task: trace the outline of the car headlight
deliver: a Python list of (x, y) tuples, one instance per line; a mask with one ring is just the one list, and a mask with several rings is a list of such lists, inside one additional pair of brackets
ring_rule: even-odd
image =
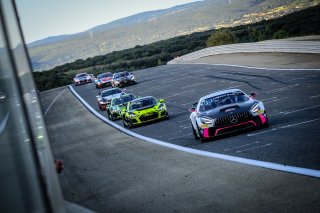
[(129, 117), (132, 118), (136, 118), (138, 116), (135, 114), (130, 114)]
[(100, 101), (100, 104), (106, 104), (108, 103), (104, 101)]
[(135, 80), (135, 77), (133, 76), (132, 75), (131, 80)]
[(261, 111), (261, 107), (259, 103), (258, 103), (254, 105), (253, 105), (251, 109), (251, 112), (255, 113), (259, 111), (260, 109)]
[(119, 84), (121, 82), (117, 81), (114, 81), (115, 84)]
[(163, 104), (161, 104), (158, 109), (160, 111), (162, 111), (166, 109), (165, 105)]
[(214, 119), (202, 117), (201, 119), (200, 117), (200, 121), (204, 124), (213, 124), (214, 123)]

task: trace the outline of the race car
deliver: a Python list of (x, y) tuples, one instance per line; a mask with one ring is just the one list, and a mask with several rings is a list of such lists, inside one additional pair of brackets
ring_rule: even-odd
[(96, 96), (98, 103), (99, 109), (102, 110), (106, 110), (107, 106), (111, 103), (111, 99), (117, 97), (121, 97), (119, 96), (123, 95), (125, 90), (122, 90), (118, 88), (112, 88), (110, 89), (104, 90)]
[(107, 108), (108, 118), (113, 121), (122, 118), (122, 113), (121, 113), (123, 108), (126, 104), (127, 103), (137, 98), (134, 95), (130, 94), (122, 94), (121, 96), (116, 98), (112, 98), (110, 105), (107, 106)]
[(239, 89), (229, 89), (216, 92), (200, 98), (199, 102), (194, 104), (194, 106), (189, 110), (191, 113), (190, 117), (193, 133), (196, 139), (200, 139), (202, 141), (236, 131), (254, 127), (264, 126), (268, 126), (268, 120), (264, 104), (260, 101), (254, 99), (257, 94), (253, 93), (249, 96)]
[(92, 81), (90, 75), (86, 73), (80, 73), (76, 75), (73, 80), (74, 81), (74, 85), (76, 86), (87, 83), (91, 83)]
[(136, 84), (136, 80), (134, 75), (130, 72), (125, 71), (123, 72), (115, 73), (111, 82), (113, 88), (114, 87), (122, 87), (128, 85)]
[(96, 88), (100, 88), (109, 86), (111, 85), (112, 77), (113, 79), (113, 74), (109, 72), (105, 73), (103, 73), (98, 75), (95, 81), (95, 84)]
[(168, 111), (163, 99), (158, 100), (151, 96), (145, 96), (147, 97), (138, 98), (132, 101), (128, 102), (126, 106), (123, 110), (123, 118), (122, 116), (124, 128), (125, 127), (132, 128), (132, 127), (140, 125), (147, 122), (159, 120), (164, 119), (168, 119), (169, 117)]

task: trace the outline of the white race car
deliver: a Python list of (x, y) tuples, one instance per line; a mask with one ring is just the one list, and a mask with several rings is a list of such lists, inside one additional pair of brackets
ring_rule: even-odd
[(74, 84), (75, 86), (87, 83), (91, 83), (92, 81), (92, 79), (90, 75), (86, 73), (80, 73), (76, 75), (73, 80), (74, 82)]

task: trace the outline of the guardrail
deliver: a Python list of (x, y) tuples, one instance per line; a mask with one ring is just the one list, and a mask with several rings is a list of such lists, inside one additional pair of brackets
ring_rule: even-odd
[(320, 41), (304, 41), (282, 40), (270, 40), (266, 41), (251, 43), (245, 43), (216, 46), (203, 49), (180, 57), (173, 59), (166, 64), (174, 64), (181, 63), (192, 60), (204, 57), (215, 55), (235, 53), (264, 53), (271, 52), (294, 53), (303, 53), (320, 54)]

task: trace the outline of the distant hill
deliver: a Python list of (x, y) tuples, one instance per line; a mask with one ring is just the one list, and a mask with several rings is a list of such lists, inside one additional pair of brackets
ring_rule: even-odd
[[(95, 27), (86, 31), (76, 34), (51, 37), (28, 44), (29, 51), (34, 70), (47, 70), (59, 65), (86, 58), (134, 47), (138, 45), (143, 45), (170, 38), (202, 31), (219, 27), (226, 27), (250, 23), (259, 21), (263, 19), (275, 18), (288, 13), (319, 3), (319, 0), (215, 0), (205, 0), (177, 6), (168, 9), (146, 12), (138, 14)], [(263, 16), (259, 16), (260, 12), (265, 12)], [(285, 7), (290, 4), (292, 7)]]
[[(215, 29), (202, 32), (196, 32), (189, 35), (180, 36), (160, 41), (145, 45), (138, 45), (132, 48), (119, 51), (115, 51), (107, 54), (85, 59), (86, 60), (79, 59), (73, 62), (64, 64), (44, 72), (33, 72), (37, 88), (41, 91), (70, 84), (76, 73), (85, 72), (96, 75), (105, 72), (114, 72), (126, 70), (131, 70), (131, 71), (153, 67), (167, 64), (167, 62), (175, 58), (207, 47), (207, 41), (210, 36), (215, 34)], [(311, 35), (320, 35), (320, 4), (319, 5), (285, 15), (275, 19), (265, 20), (251, 24), (242, 25), (228, 28), (228, 31), (232, 32), (240, 43), (262, 41), (262, 40), (275, 39)], [(246, 23), (252, 15), (256, 20), (256, 15), (252, 14), (243, 19)]]

